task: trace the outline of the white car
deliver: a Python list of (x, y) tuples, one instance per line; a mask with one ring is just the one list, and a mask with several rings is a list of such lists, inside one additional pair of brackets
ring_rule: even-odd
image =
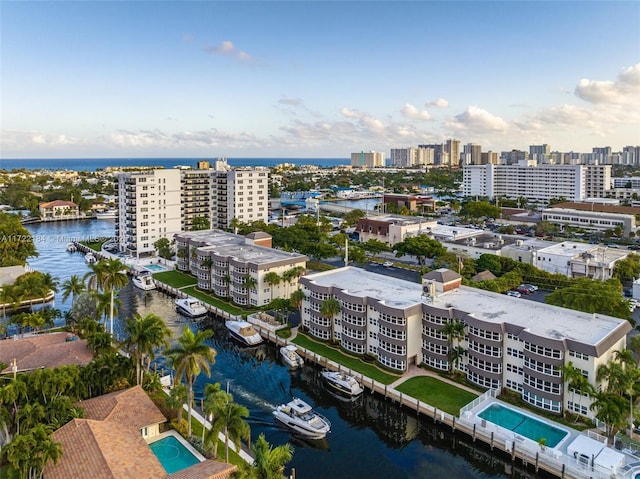
[(509, 296), (520, 298), (522, 296), (520, 292), (514, 290), (510, 290), (505, 293)]
[(385, 267), (389, 267), (388, 268), (393, 266), (393, 262), (389, 261), (387, 261), (383, 263), (384, 268)]

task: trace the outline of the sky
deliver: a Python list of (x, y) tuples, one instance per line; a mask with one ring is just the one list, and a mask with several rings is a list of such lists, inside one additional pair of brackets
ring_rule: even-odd
[(355, 151), (381, 151), (390, 156), (390, 149), (444, 142), (448, 138), (482, 145), (482, 151), (508, 151), (546, 143), (555, 151), (591, 152), (593, 147), (609, 146), (615, 151), (640, 144), (640, 2), (636, 1), (472, 1), (162, 1), (0, 1), (0, 158), (218, 157), (347, 158)]

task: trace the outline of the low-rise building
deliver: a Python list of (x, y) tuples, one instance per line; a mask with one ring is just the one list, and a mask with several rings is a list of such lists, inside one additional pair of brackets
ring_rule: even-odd
[[(302, 326), (315, 338), (337, 341), (349, 353), (375, 355), (380, 365), (402, 373), (411, 364), (423, 364), (439, 370), (460, 369), (469, 381), (482, 387), (494, 389), (503, 387), (519, 392), (523, 400), (535, 407), (557, 413), (566, 409), (589, 418), (595, 413), (589, 408), (592, 399), (587, 396), (565, 394), (567, 386), (561, 368), (570, 361), (579, 368), (594, 387), (600, 387), (596, 371), (626, 345), (626, 335), (632, 328), (628, 321), (603, 315), (585, 313), (512, 297), (461, 285), (461, 275), (446, 269), (433, 271), (424, 276), (421, 285), (349, 267), (304, 276), (300, 281), (306, 297), (302, 304)], [(322, 303), (329, 298), (334, 298), (340, 302), (340, 312), (333, 319), (321, 315)], [(465, 332), (457, 340), (447, 333), (448, 323), (461, 322)]]
[(551, 223), (581, 228), (587, 230), (597, 230), (601, 231), (613, 229), (617, 227), (621, 228), (624, 235), (628, 236), (631, 232), (635, 232), (637, 228), (636, 219), (636, 215), (640, 215), (640, 208), (623, 206), (591, 203), (574, 203), (561, 203), (553, 206), (542, 211), (542, 219)]
[(290, 294), (298, 288), (298, 280), (306, 270), (306, 256), (270, 248), (270, 235), (263, 233), (254, 233), (247, 238), (219, 230), (207, 230), (194, 232), (184, 232), (175, 235), (177, 254), (177, 266), (179, 270), (189, 272), (198, 278), (198, 288), (209, 291), (220, 297), (229, 298), (236, 304), (243, 305), (261, 306), (270, 302), (276, 298), (289, 298)]
[(40, 217), (44, 220), (51, 220), (74, 219), (78, 218), (80, 214), (78, 205), (72, 201), (58, 200), (39, 204)]

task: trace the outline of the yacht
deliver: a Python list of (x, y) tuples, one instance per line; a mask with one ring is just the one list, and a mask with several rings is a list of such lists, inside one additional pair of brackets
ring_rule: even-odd
[(292, 368), (296, 368), (302, 366), (304, 362), (303, 358), (297, 353), (297, 349), (295, 345), (289, 344), (291, 345), (284, 346), (280, 348), (280, 353), (283, 359), (288, 366)]
[(194, 318), (206, 315), (208, 312), (206, 308), (203, 303), (191, 297), (181, 298), (175, 300), (176, 308), (179, 313), (190, 317)]
[(252, 324), (246, 321), (226, 321), (225, 325), (232, 337), (244, 345), (249, 346), (254, 346), (263, 342), (263, 339), (259, 332), (254, 328)]
[(155, 283), (151, 274), (147, 272), (143, 272), (133, 277), (132, 280), (133, 284), (138, 288), (147, 291), (156, 289)]
[(323, 439), (330, 430), (331, 426), (329, 421), (324, 417), (313, 410), (310, 405), (297, 397), (288, 403), (278, 406), (273, 413), (274, 417), (295, 432), (305, 437), (312, 439)]
[(77, 251), (77, 248), (75, 244), (73, 243), (68, 243), (66, 248), (67, 252), (73, 253)]
[(96, 219), (115, 219), (117, 215), (117, 210), (115, 209), (109, 209), (99, 212), (95, 212), (94, 215)]
[(321, 375), (325, 380), (328, 386), (341, 393), (350, 396), (359, 396), (364, 390), (357, 380), (352, 376), (342, 372), (332, 371), (322, 371)]
[(92, 253), (86, 253), (84, 257), (86, 262), (89, 264), (93, 264), (97, 262), (97, 260), (96, 256)]

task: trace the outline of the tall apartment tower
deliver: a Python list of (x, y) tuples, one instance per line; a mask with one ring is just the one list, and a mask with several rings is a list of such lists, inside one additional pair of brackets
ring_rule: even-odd
[(550, 154), (550, 147), (547, 143), (542, 145), (530, 145), (529, 150), (529, 155), (531, 159), (535, 160), (537, 164), (546, 163), (548, 158)]
[(607, 146), (608, 147), (596, 147), (592, 148), (592, 155), (590, 163), (593, 164), (605, 164), (609, 163), (609, 158), (611, 157), (612, 151), (611, 147)]
[(481, 149), (481, 145), (469, 143), (469, 144), (464, 145), (461, 164), (464, 165), (482, 165)]
[(417, 149), (412, 147), (406, 148), (390, 149), (390, 156), (391, 166), (399, 167), (401, 168), (414, 166), (417, 162)]
[(137, 257), (154, 255), (155, 251), (153, 243), (159, 239), (184, 231), (193, 230), (195, 218), (206, 218), (211, 228), (229, 228), (234, 218), (244, 223), (268, 220), (268, 170), (263, 168), (232, 170), (216, 170), (160, 169), (141, 172), (121, 173), (118, 178), (118, 213), (116, 228), (120, 251)]
[(121, 173), (118, 177), (118, 215), (116, 219), (116, 234), (120, 251), (133, 256), (139, 257), (152, 255), (155, 251), (154, 242), (161, 238), (170, 237), (181, 230), (181, 172), (177, 169), (158, 169), (141, 172)]
[(372, 151), (367, 152), (362, 151), (358, 153), (351, 153), (351, 166), (355, 167), (370, 168), (376, 168), (385, 166), (386, 162), (385, 153)]
[(622, 151), (623, 159), (623, 164), (630, 165), (636, 165), (640, 164), (640, 146), (625, 146)]
[(445, 142), (444, 149), (448, 156), (448, 167), (455, 167), (459, 166), (460, 162), (460, 141), (455, 139), (450, 139)]

